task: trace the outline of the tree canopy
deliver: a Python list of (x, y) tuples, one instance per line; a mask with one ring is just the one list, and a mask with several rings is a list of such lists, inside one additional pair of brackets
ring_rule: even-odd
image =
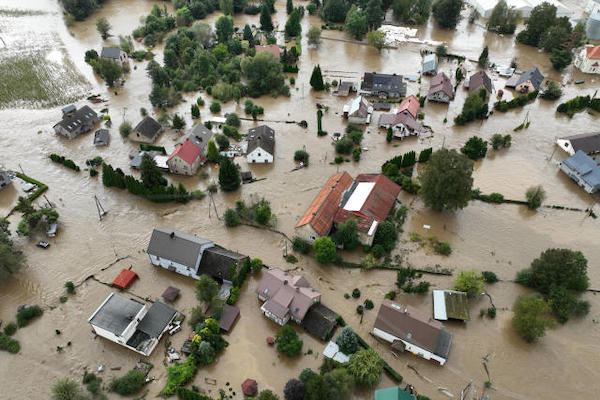
[(358, 225), (355, 219), (351, 218), (337, 225), (337, 238), (339, 242), (343, 245), (344, 249), (351, 250), (355, 248), (359, 245), (358, 230)]
[(432, 0), (394, 0), (392, 4), (393, 15), (398, 21), (410, 24), (423, 24), (428, 20), (431, 9)]
[(287, 37), (295, 37), (301, 35), (302, 29), (300, 23), (300, 14), (297, 8), (291, 12), (285, 25), (285, 33)]
[(484, 287), (484, 278), (482, 274), (474, 270), (463, 270), (465, 271), (460, 271), (454, 280), (454, 290), (466, 292), (468, 297), (473, 298), (480, 295), (483, 291)]
[(487, 23), (487, 30), (501, 34), (512, 34), (516, 31), (517, 24), (520, 18), (520, 12), (513, 8), (509, 8), (505, 0), (500, 0), (493, 9)]
[(384, 365), (383, 361), (374, 349), (363, 349), (352, 355), (348, 364), (347, 365), (347, 370), (358, 385), (373, 388), (380, 380)]
[(359, 347), (358, 339), (352, 328), (349, 326), (345, 326), (340, 332), (337, 338), (336, 342), (343, 353), (347, 355), (351, 355), (357, 352)]
[(289, 357), (293, 357), (301, 353), (303, 344), (303, 341), (298, 338), (298, 335), (294, 328), (286, 323), (276, 335), (275, 342), (277, 346), (277, 351), (283, 353)]
[(315, 254), (316, 260), (320, 263), (324, 264), (328, 264), (332, 262), (335, 258), (336, 254), (336, 248), (335, 244), (331, 238), (325, 236), (316, 239), (313, 244), (315, 250)]
[(196, 295), (197, 299), (205, 303), (209, 303), (218, 293), (218, 286), (217, 282), (208, 275), (202, 274), (198, 280), (195, 285)]
[(229, 192), (237, 190), (240, 187), (241, 179), (239, 171), (235, 163), (227, 157), (222, 157), (219, 163), (219, 184), (222, 190), (226, 192)]
[(285, 400), (303, 400), (306, 391), (305, 384), (301, 380), (295, 379), (290, 379), (286, 384), (283, 391), (284, 397)]
[(367, 18), (366, 13), (363, 11), (358, 9), (357, 5), (352, 5), (346, 15), (344, 26), (344, 30), (354, 38), (358, 40), (362, 40), (363, 36), (367, 33), (368, 29)]
[(550, 248), (541, 253), (539, 257), (532, 261), (530, 268), (524, 271), (528, 271), (528, 277), (525, 281), (517, 279), (519, 282), (536, 289), (543, 294), (549, 294), (553, 286), (557, 286), (579, 292), (586, 290), (589, 285), (589, 279), (587, 275), (587, 260), (581, 252), (567, 249)]
[(551, 310), (547, 303), (538, 295), (533, 294), (520, 296), (516, 301), (514, 307), (514, 314), (512, 322), (515, 329), (527, 342), (532, 342), (543, 336), (546, 330), (554, 326), (554, 322), (549, 315)]
[(266, 32), (272, 32), (274, 28), (272, 21), (271, 11), (270, 11), (269, 7), (265, 4), (264, 3), (261, 7), (260, 18), (260, 24), (261, 30), (265, 31)]
[(0, 280), (4, 280), (18, 272), (25, 261), (25, 257), (22, 252), (16, 249), (10, 237), (9, 222), (6, 218), (0, 218)]
[(324, 90), (325, 86), (323, 80), (321, 70), (319, 65), (316, 65), (313, 69), (310, 80), (310, 84), (312, 88), (318, 91)]
[(261, 52), (252, 57), (247, 57), (242, 60), (241, 65), (241, 70), (248, 80), (248, 95), (256, 97), (266, 94), (278, 95), (281, 94), (289, 95), (289, 87), (285, 85), (285, 79), (282, 70), (282, 66), (279, 60), (269, 52)]
[(460, 12), (463, 4), (463, 0), (437, 0), (432, 7), (433, 15), (436, 21), (440, 27), (447, 29), (454, 29), (458, 23), (460, 19)]

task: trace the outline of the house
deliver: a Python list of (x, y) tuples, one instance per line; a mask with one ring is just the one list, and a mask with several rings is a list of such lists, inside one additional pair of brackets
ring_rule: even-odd
[(590, 14), (594, 14), (595, 13), (600, 12), (600, 0), (588, 0), (585, 8), (585, 12)]
[(274, 160), (275, 138), (275, 131), (266, 125), (262, 125), (255, 128), (249, 129), (247, 136), (247, 144), (246, 157), (248, 163), (272, 163)]
[(386, 299), (381, 305), (372, 331), (375, 336), (388, 342), (394, 350), (410, 352), (427, 360), (433, 360), (439, 362), (441, 366), (446, 363), (450, 351), (453, 335), (447, 331), (443, 329), (443, 325), (415, 308), (411, 306), (398, 304)]
[(349, 103), (343, 107), (343, 114), (344, 118), (348, 119), (349, 123), (354, 124), (369, 124), (373, 110), (373, 106), (366, 100), (364, 96), (358, 96)]
[(374, 394), (374, 400), (416, 400), (415, 396), (403, 390), (399, 386), (394, 387), (376, 390)]
[(391, 104), (387, 102), (374, 102), (373, 105), (373, 110), (376, 111), (390, 111), (391, 109)]
[(333, 335), (334, 331), (338, 325), (339, 315), (322, 303), (319, 303), (312, 306), (305, 315), (301, 325), (308, 333), (321, 340), (325, 341), (330, 339)]
[(370, 73), (365, 73), (362, 79), (361, 85), (359, 93), (368, 96), (376, 96), (383, 99), (392, 98), (398, 98), (406, 96), (407, 84), (403, 82), (403, 78), (401, 75), (391, 74), (379, 74), (375, 72)]
[(334, 95), (346, 97), (348, 96), (350, 92), (356, 92), (357, 90), (356, 85), (354, 82), (346, 81), (340, 81), (340, 82), (337, 88), (333, 93)]
[(600, 74), (600, 46), (590, 46), (588, 45), (582, 49), (575, 59), (574, 65), (584, 73), (591, 73)]
[(103, 58), (109, 59), (122, 66), (128, 64), (128, 60), (127, 55), (124, 51), (119, 48), (111, 47), (103, 47), (101, 51), (100, 57)]
[(597, 12), (591, 13), (586, 22), (586, 39), (596, 41), (600, 41), (600, 4)]
[[(521, 17), (526, 19), (530, 17), (532, 9), (546, 1), (556, 8), (556, 17), (570, 17), (574, 13), (559, 0), (506, 0), (508, 7), (520, 12)], [(480, 16), (486, 19), (490, 17), (494, 8), (500, 0), (467, 0), (465, 2), (476, 10)]]
[(433, 296), (434, 318), (437, 320), (443, 320), (454, 319), (466, 321), (470, 319), (469, 310), (469, 305), (467, 295), (465, 292), (450, 290), (433, 290)]
[(6, 171), (2, 170), (1, 172), (0, 170), (0, 189), (2, 189), (10, 184), (11, 184), (12, 180), (11, 176), (8, 171)]
[(304, 317), (311, 306), (320, 302), (321, 297), (321, 293), (310, 287), (308, 281), (303, 277), (298, 275), (294, 276), (278, 268), (272, 268), (265, 272), (256, 290), (259, 300), (264, 302), (260, 309), (265, 316), (281, 326), (285, 325), (290, 319), (299, 324), (301, 324)]
[(145, 356), (149, 356), (157, 345), (164, 333), (170, 329), (172, 323), (179, 314), (176, 310), (157, 300), (148, 309), (147, 305), (136, 300), (123, 297), (112, 292), (88, 319), (94, 333), (109, 340)]
[(157, 166), (165, 171), (168, 171), (168, 166), (165, 164), (164, 166), (161, 158), (164, 157), (162, 152), (158, 151), (140, 151), (134, 155), (130, 155), (132, 158), (129, 164), (131, 168), (136, 169), (140, 169), (142, 162), (144, 156), (146, 155), (153, 159)]
[(588, 193), (594, 193), (600, 189), (600, 168), (593, 159), (580, 150), (578, 150), (573, 156), (563, 161), (560, 165), (561, 170)]
[(151, 117), (146, 115), (135, 127), (130, 135), (129, 134), (129, 139), (137, 142), (148, 143), (153, 143), (161, 132), (163, 132), (163, 128), (161, 124)]
[(556, 142), (559, 147), (570, 155), (573, 156), (577, 151), (581, 150), (597, 162), (600, 162), (600, 132), (596, 132), (594, 133), (589, 133), (576, 135), (560, 138)]
[(523, 93), (527, 93), (541, 88), (544, 78), (544, 77), (541, 73), (537, 67), (535, 67), (521, 74), (520, 76), (516, 75), (512, 77), (506, 82), (505, 87), (513, 88), (517, 91)]
[(109, 144), (110, 140), (110, 134), (108, 129), (100, 129), (94, 132), (94, 138), (93, 142), (94, 146), (106, 146)]
[(353, 179), (346, 171), (332, 176), (318, 194), (296, 226), (296, 234), (300, 237), (311, 242), (318, 238), (335, 232), (335, 226), (351, 218), (357, 220), (359, 241), (366, 245), (371, 245), (376, 231), (379, 224), (386, 219), (395, 206), (396, 199), (401, 188), (382, 174), (362, 174)]
[(281, 48), (277, 45), (273, 44), (274, 45), (259, 45), (255, 46), (256, 51), (256, 55), (262, 52), (266, 52), (270, 53), (278, 60), (280, 59), (281, 53), (282, 52)]
[(485, 88), (490, 95), (493, 91), (493, 85), (491, 80), (487, 74), (483, 71), (479, 71), (470, 76), (468, 86), (469, 94), (479, 93), (481, 88)]
[(226, 281), (231, 282), (231, 266), (242, 262), (248, 257), (223, 248), (206, 239), (170, 228), (158, 228), (153, 231), (147, 250), (151, 264), (198, 280), (202, 274), (206, 274), (221, 282)]
[[(73, 106), (65, 107), (67, 108), (63, 109), (63, 119), (53, 126), (55, 133), (63, 136), (69, 139), (72, 139), (83, 133), (90, 131), (98, 121), (98, 115), (87, 105), (77, 109)], [(64, 110), (68, 109), (65, 114)]]
[(432, 75), (432, 76), (437, 74), (438, 64), (437, 56), (434, 54), (428, 54), (424, 57), (423, 61), (423, 65), (422, 72), (423, 75)]
[(454, 89), (450, 80), (445, 73), (441, 72), (431, 79), (428, 93), (427, 98), (430, 101), (448, 103), (454, 99)]
[(401, 139), (410, 136), (417, 136), (426, 131), (426, 129), (417, 121), (418, 111), (420, 107), (420, 102), (413, 94), (403, 99), (395, 113), (389, 113), (380, 115), (378, 126), (384, 129), (388, 129), (392, 128), (394, 137)]
[(205, 127), (202, 123), (198, 123), (188, 130), (187, 134), (182, 137), (182, 139), (177, 143), (181, 143), (188, 139), (192, 141), (202, 149), (202, 156), (206, 156), (206, 150), (208, 143), (213, 137), (213, 132), (209, 129)]
[(189, 138), (183, 141), (183, 142), (176, 145), (175, 149), (168, 158), (167, 164), (170, 173), (185, 175), (195, 175), (202, 162), (206, 159), (202, 157), (202, 148)]

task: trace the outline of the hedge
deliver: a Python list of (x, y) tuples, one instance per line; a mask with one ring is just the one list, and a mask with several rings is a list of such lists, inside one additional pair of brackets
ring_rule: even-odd
[(16, 176), (25, 181), (34, 184), (38, 186), (38, 190), (35, 192), (30, 196), (28, 198), (31, 202), (41, 195), (44, 192), (48, 189), (48, 186), (43, 183), (36, 180), (21, 173), (17, 173)]

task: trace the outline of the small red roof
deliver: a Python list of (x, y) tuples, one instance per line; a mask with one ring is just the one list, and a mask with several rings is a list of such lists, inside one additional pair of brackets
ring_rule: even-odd
[(590, 59), (600, 59), (600, 46), (595, 46), (593, 47), (588, 47), (586, 48), (587, 56)]
[(254, 396), (257, 394), (258, 390), (257, 382), (255, 380), (251, 379), (247, 379), (241, 384), (243, 394), (246, 396)]
[(114, 287), (115, 286), (122, 289), (125, 289), (130, 286), (130, 285), (135, 278), (137, 278), (137, 274), (136, 273), (132, 271), (124, 268), (114, 280), (112, 283)]
[(417, 114), (420, 107), (420, 103), (418, 99), (413, 95), (411, 95), (407, 97), (400, 103), (398, 110), (398, 114), (406, 110), (407, 111), (414, 117), (412, 118), (417, 118)]
[(256, 52), (257, 54), (261, 52), (269, 52), (275, 56), (278, 60), (280, 58), (281, 50), (281, 48), (277, 45), (257, 45), (256, 47), (255, 45)]
[(168, 161), (169, 161), (175, 157), (179, 157), (185, 162), (190, 165), (194, 163), (201, 153), (201, 148), (196, 144), (188, 138), (180, 144), (178, 144), (172, 154), (169, 156)]

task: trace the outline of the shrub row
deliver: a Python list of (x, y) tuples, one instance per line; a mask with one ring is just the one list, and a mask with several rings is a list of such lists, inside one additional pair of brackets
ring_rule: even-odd
[(494, 104), (494, 109), (501, 112), (505, 112), (511, 109), (517, 108), (518, 107), (522, 107), (531, 101), (538, 97), (539, 90), (534, 90), (533, 92), (523, 95), (516, 97), (509, 101), (499, 101)]
[(80, 171), (80, 167), (75, 164), (73, 160), (67, 159), (63, 156), (58, 155), (53, 153), (52, 155), (51, 153), (49, 157), (53, 162), (58, 163), (63, 165), (66, 167), (78, 172)]

